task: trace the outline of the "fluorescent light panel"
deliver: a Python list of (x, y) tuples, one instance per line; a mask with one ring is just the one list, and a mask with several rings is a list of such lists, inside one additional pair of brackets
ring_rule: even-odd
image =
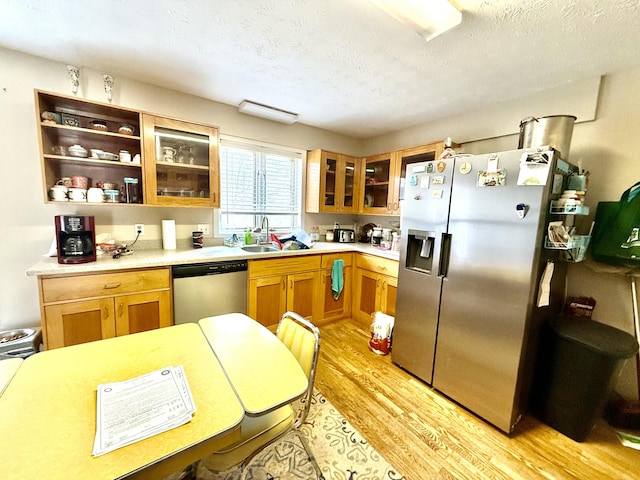
[(298, 114), (260, 104), (245, 100), (239, 106), (239, 112), (260, 117), (288, 124), (295, 123), (298, 119)]
[(461, 23), (462, 15), (459, 10), (446, 0), (372, 0), (370, 1), (402, 23), (408, 26), (425, 38), (427, 41), (447, 31)]

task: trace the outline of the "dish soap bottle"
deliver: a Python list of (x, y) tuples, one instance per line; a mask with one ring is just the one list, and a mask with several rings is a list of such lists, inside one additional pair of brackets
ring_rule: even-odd
[(245, 233), (244, 238), (245, 245), (247, 245), (251, 244), (252, 236), (250, 227), (249, 229), (248, 227)]
[(452, 147), (452, 141), (451, 137), (447, 137), (445, 140), (445, 148), (441, 154), (440, 153), (439, 159), (444, 159), (449, 158), (457, 154), (456, 153), (455, 151)]

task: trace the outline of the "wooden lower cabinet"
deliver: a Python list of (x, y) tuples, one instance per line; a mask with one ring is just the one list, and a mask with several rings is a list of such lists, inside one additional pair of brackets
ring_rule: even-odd
[[(353, 254), (345, 252), (336, 254), (323, 254), (321, 276), (323, 297), (322, 300), (322, 311), (321, 316), (322, 322), (327, 322), (344, 318), (350, 317), (352, 308), (352, 288)], [(339, 259), (344, 261), (344, 266), (342, 271), (343, 277), (343, 289), (337, 299), (334, 296), (332, 285), (332, 273), (334, 261)]]
[(166, 268), (132, 271), (58, 277), (41, 277), (39, 282), (43, 317), (43, 333), (45, 348), (50, 349), (129, 334), (172, 325), (172, 303), (170, 269)]
[(360, 253), (356, 258), (356, 264), (354, 284), (354, 297), (353, 318), (362, 324), (367, 326), (371, 325), (371, 314), (378, 311), (395, 316), (397, 285), (398, 261), (386, 259)]
[[(249, 261), (249, 274), (248, 315), (267, 327), (274, 328), (285, 311), (291, 310), (309, 319), (318, 325), (340, 319), (351, 317), (368, 326), (371, 321), (371, 314), (377, 310), (395, 316), (398, 263), (397, 261), (360, 253), (343, 252), (339, 253)], [(343, 274), (343, 289), (337, 300), (333, 297), (332, 274), (333, 262), (338, 259), (342, 259), (344, 263)]]
[(285, 311), (293, 311), (314, 322), (318, 322), (321, 318), (320, 295), (320, 254), (310, 256), (294, 257), (249, 261), (249, 270), (248, 315), (266, 327), (275, 327)]

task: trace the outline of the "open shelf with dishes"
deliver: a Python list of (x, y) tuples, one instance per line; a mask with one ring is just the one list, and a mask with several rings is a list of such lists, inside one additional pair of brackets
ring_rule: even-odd
[[(143, 181), (142, 158), (142, 146), (140, 132), (140, 113), (136, 111), (114, 106), (36, 90), (36, 110), (39, 122), (38, 130), (40, 143), (45, 201), (59, 203), (66, 200), (54, 197), (51, 192), (52, 187), (59, 183), (70, 187), (71, 178), (75, 177), (83, 179), (78, 188), (85, 190), (85, 199), (87, 190), (91, 188), (98, 189), (102, 183), (112, 184), (111, 196), (98, 197), (111, 204), (116, 196), (119, 201), (127, 202), (127, 195), (120, 196), (114, 193), (125, 187), (125, 178), (137, 184), (137, 196), (128, 198), (131, 203), (143, 203), (142, 186)], [(81, 202), (80, 197), (73, 202)]]

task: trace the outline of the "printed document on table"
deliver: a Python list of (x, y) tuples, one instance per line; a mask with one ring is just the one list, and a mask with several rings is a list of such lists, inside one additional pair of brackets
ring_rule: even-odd
[(98, 385), (97, 393), (96, 435), (93, 448), (93, 455), (98, 456), (189, 422), (196, 409), (190, 389), (182, 366), (174, 367), (168, 367), (124, 381)]

